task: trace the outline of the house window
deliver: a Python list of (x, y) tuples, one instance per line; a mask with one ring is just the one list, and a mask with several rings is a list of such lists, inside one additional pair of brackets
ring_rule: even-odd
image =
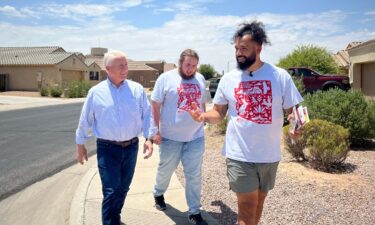
[(90, 71), (90, 80), (99, 80), (99, 72), (95, 71)]

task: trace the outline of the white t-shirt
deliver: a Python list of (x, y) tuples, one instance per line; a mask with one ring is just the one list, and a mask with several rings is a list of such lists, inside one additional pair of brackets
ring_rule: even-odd
[(234, 70), (224, 75), (220, 82), (214, 98), (213, 103), (219, 105), (228, 105), (228, 122), (224, 146), (222, 154), (226, 157), (240, 161), (262, 163), (268, 163), (280, 161), (281, 157), (280, 149), (283, 120), (283, 109), (290, 108), (299, 103), (303, 100), (294, 83), (290, 76), (285, 70), (264, 62), (262, 67), (252, 73), (252, 78), (247, 71)]
[(205, 79), (200, 73), (196, 73), (194, 78), (190, 80), (183, 80), (179, 74), (178, 69), (175, 69), (162, 74), (157, 80), (151, 98), (151, 100), (162, 103), (159, 128), (161, 136), (171, 140), (184, 142), (191, 141), (197, 138), (204, 136), (204, 128), (202, 123), (195, 122), (187, 111), (191, 107), (191, 103), (194, 102), (203, 110), (203, 104), (206, 100), (205, 83)]

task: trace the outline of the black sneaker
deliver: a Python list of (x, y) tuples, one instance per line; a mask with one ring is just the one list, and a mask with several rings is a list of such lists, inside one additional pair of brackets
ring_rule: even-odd
[(160, 210), (161, 211), (167, 210), (166, 209), (166, 205), (164, 200), (164, 196), (162, 195), (160, 196), (154, 197), (155, 201), (155, 205), (156, 209)]
[(209, 224), (205, 221), (203, 219), (200, 213), (199, 214), (191, 215), (189, 215), (189, 222), (196, 225), (207, 225)]

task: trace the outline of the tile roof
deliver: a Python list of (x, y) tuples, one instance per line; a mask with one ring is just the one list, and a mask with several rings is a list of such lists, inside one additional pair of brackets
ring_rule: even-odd
[(372, 40), (369, 40), (365, 42), (358, 42), (358, 44), (354, 46), (351, 47), (350, 50), (356, 48), (364, 46), (371, 44), (375, 42), (375, 39), (370, 39)]
[(164, 66), (164, 71), (163, 69), (164, 72), (177, 68), (177, 66), (173, 63), (165, 63)]
[(133, 71), (136, 70), (142, 70), (145, 71), (143, 70), (159, 71), (147, 65), (142, 62), (138, 61), (130, 61), (129, 59), (128, 64), (128, 69)]
[(95, 59), (91, 58), (86, 58), (85, 61), (84, 61), (87, 66), (91, 66), (93, 63), (97, 63), (95, 61)]
[(340, 51), (333, 55), (332, 56), (335, 61), (339, 66), (344, 67), (349, 67), (349, 61), (350, 63), (349, 56), (349, 55), (347, 51), (345, 50), (340, 50)]
[(0, 47), (0, 65), (54, 65), (59, 63), (75, 53), (70, 53), (66, 52), (63, 48), (56, 46), (51, 47)]
[(350, 42), (346, 48), (346, 50), (348, 50), (357, 46), (363, 43), (364, 42), (356, 41), (352, 41), (354, 42)]
[(100, 70), (105, 70), (105, 68), (103, 60), (103, 56), (98, 56), (86, 55), (86, 58), (85, 63), (87, 59), (88, 60), (92, 60), (102, 69)]

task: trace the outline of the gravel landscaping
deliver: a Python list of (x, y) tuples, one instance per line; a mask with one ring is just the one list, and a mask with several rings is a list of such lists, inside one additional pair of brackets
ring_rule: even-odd
[[(268, 194), (260, 224), (265, 225), (281, 224), (290, 225), (336, 224), (365, 225), (375, 224), (375, 149), (357, 151), (351, 151), (346, 161), (349, 171), (334, 174), (326, 173), (314, 170), (305, 165), (295, 162), (287, 152), (283, 150), (283, 158), (279, 166), (275, 188)], [(202, 189), (202, 207), (223, 225), (235, 225), (237, 214), (237, 206), (235, 194), (229, 190), (227, 181), (225, 160), (221, 153), (221, 149), (224, 137), (208, 129), (206, 133), (206, 150), (204, 155)], [(180, 164), (176, 172), (180, 182), (184, 184), (183, 172)]]

